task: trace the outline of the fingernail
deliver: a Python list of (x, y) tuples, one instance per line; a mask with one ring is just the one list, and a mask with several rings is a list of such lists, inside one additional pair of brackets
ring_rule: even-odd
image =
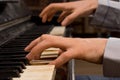
[(39, 13), (39, 17), (42, 17), (41, 13), (40, 15)]
[(33, 59), (32, 58), (31, 59), (29, 55), (30, 54), (26, 55), (26, 58), (29, 60)]
[(62, 26), (66, 26), (66, 25), (63, 21), (61, 24)]
[(26, 51), (28, 52), (29, 50), (27, 47), (23, 50)]

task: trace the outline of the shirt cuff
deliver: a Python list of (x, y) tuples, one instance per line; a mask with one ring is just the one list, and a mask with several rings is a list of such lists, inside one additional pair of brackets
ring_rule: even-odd
[(109, 77), (120, 77), (120, 39), (118, 38), (109, 38), (106, 46), (104, 55), (103, 60), (103, 70), (104, 76)]

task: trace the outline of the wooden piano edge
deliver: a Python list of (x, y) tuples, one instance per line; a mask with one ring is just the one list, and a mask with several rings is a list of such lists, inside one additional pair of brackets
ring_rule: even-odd
[(69, 61), (68, 64), (69, 68), (68, 66), (68, 80), (75, 80), (75, 75), (74, 64), (75, 64), (74, 59), (73, 59)]
[[(57, 69), (56, 68), (56, 73), (55, 80), (75, 80), (75, 76), (74, 67), (74, 59), (73, 59), (68, 62), (68, 63)], [(58, 77), (62, 76), (64, 78), (58, 79), (57, 76), (60, 76)], [(64, 72), (65, 72), (67, 74), (60, 74)], [(63, 71), (62, 72), (62, 70), (63, 70)], [(60, 73), (60, 71), (61, 71), (61, 72)]]

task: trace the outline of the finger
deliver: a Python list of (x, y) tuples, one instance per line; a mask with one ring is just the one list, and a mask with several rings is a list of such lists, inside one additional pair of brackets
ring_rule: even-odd
[(76, 12), (73, 12), (73, 13), (69, 15), (62, 21), (61, 25), (66, 26), (73, 22), (77, 17), (79, 17), (80, 14)]
[(58, 53), (60, 54), (63, 53), (63, 50), (59, 49)]
[(70, 12), (68, 11), (63, 11), (59, 17), (58, 20), (58, 22), (61, 22), (64, 18), (70, 14)]
[(40, 14), (39, 16), (41, 17), (45, 14), (49, 14), (47, 13), (51, 12), (51, 10), (55, 12), (57, 11), (61, 11), (65, 9), (65, 3), (53, 3), (51, 4), (44, 9)]
[(50, 22), (53, 18), (56, 12), (52, 11), (51, 12), (50, 14), (49, 12), (48, 18), (48, 22)]
[(71, 59), (72, 59), (71, 54), (70, 56), (71, 52), (69, 51), (65, 51), (67, 52), (64, 52), (55, 60), (49, 63), (50, 64), (55, 65), (55, 67), (59, 67), (67, 62)]
[(47, 20), (47, 15), (46, 14), (42, 16), (42, 21), (44, 24)]
[(29, 50), (30, 52), (32, 48), (37, 45), (40, 40), (40, 38), (38, 38), (34, 40), (26, 47), (25, 48), (24, 50), (29, 52)]
[(61, 54), (67, 50), (59, 49), (58, 53)]
[(51, 11), (47, 13), (42, 16), (41, 16), (43, 24), (44, 23), (47, 21), (49, 21), (50, 22), (55, 14), (57, 12), (55, 10), (51, 10)]
[(37, 44), (37, 45), (33, 47), (29, 54), (26, 55), (28, 56), (26, 56), (28, 60), (39, 59), (40, 59), (40, 56), (42, 52), (46, 49), (50, 47), (49, 43), (45, 42), (47, 41), (43, 41)]

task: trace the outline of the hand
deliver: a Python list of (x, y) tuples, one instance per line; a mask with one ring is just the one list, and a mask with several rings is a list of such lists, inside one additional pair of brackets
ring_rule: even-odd
[(55, 67), (58, 67), (62, 65), (68, 61), (72, 59), (79, 59), (95, 63), (101, 63), (103, 54), (104, 52), (105, 47), (107, 40), (108, 39), (103, 39), (93, 38), (89, 39), (91, 38), (84, 38), (86, 39), (80, 38), (68, 38), (55, 36), (49, 35), (42, 35), (42, 36), (36, 39), (29, 44), (25, 49), (25, 51), (29, 51), (29, 53), (26, 57), (30, 60), (35, 59), (39, 59), (42, 52), (43, 51), (48, 48), (53, 47), (58, 48), (62, 51), (59, 54), (61, 55), (56, 59), (49, 64), (53, 64), (57, 66)]
[(42, 18), (42, 22), (51, 21), (56, 12), (61, 11), (62, 11), (62, 12), (58, 19), (58, 22), (61, 22), (61, 25), (66, 26), (73, 22), (76, 18), (83, 16), (90, 15), (88, 14), (92, 13), (92, 11), (96, 9), (98, 5), (98, 1), (96, 0), (82, 0), (78, 1), (71, 2), (61, 3), (53, 3), (48, 6), (41, 12), (40, 17)]

